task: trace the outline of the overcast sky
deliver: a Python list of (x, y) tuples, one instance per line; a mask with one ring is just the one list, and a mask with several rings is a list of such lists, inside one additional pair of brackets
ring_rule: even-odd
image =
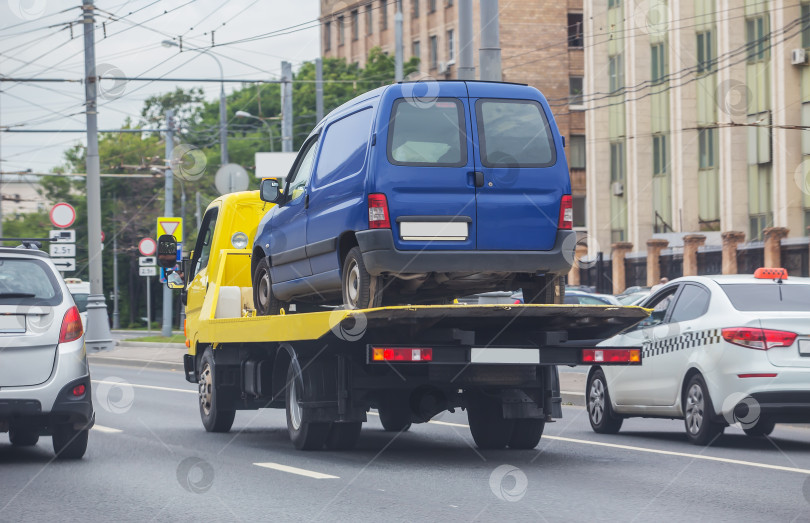
[[(295, 70), (300, 63), (314, 59), (319, 53), (319, 31), (317, 23), (319, 0), (95, 0), (98, 10), (96, 36), (96, 62), (99, 73), (135, 77), (219, 78), (219, 68), (211, 57), (202, 53), (163, 47), (160, 41), (182, 37), (184, 48), (210, 47), (213, 29), (215, 44), (224, 44), (213, 49), (222, 64), (226, 78), (279, 78), (281, 60), (291, 61)], [(71, 40), (69, 21), (79, 21), (81, 0), (0, 0), (0, 75), (12, 78), (58, 78), (80, 80), (84, 73), (83, 36), (81, 24), (73, 23)], [(80, 83), (23, 83), (1, 82), (0, 87), (0, 126), (30, 129), (85, 129), (83, 110), (84, 90)], [(85, 142), (84, 135), (73, 133), (24, 134), (2, 132), (0, 137), (0, 170), (5, 172), (29, 169), (43, 173), (63, 163), (63, 151), (72, 144)], [(178, 87), (203, 87), (207, 100), (218, 99), (219, 83), (200, 84), (132, 81), (124, 83), (105, 81), (100, 86), (99, 129), (118, 129), (128, 116), (137, 122), (144, 100), (154, 94), (171, 91)], [(266, 37), (269, 33), (291, 27), (291, 33)], [(230, 44), (226, 43), (260, 36), (258, 40)], [(227, 92), (239, 88), (241, 84), (226, 84)]]

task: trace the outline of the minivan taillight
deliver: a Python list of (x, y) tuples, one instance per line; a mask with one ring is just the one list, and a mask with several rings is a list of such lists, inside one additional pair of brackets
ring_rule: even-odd
[(83, 332), (82, 322), (80, 314), (76, 306), (74, 306), (66, 312), (61, 327), (59, 339), (59, 343), (64, 343), (73, 341), (80, 338), (82, 336)]
[(767, 350), (777, 347), (787, 347), (793, 344), (797, 336), (797, 333), (783, 331), (746, 327), (739, 327), (735, 328), (728, 328), (722, 329), (722, 336), (725, 341), (737, 345), (748, 348), (760, 350)]
[(573, 229), (573, 206), (572, 195), (563, 195), (561, 200), (558, 229)]
[(368, 205), (369, 227), (373, 229), (376, 228), (391, 228), (388, 210), (387, 201), (385, 194), (375, 193), (377, 194), (369, 194), (368, 201)]

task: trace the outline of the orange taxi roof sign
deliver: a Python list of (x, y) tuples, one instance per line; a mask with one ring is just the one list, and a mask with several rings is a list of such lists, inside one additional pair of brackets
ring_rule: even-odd
[(786, 269), (782, 268), (767, 268), (763, 267), (757, 269), (754, 274), (754, 277), (758, 279), (769, 279), (784, 280), (788, 279), (788, 273)]

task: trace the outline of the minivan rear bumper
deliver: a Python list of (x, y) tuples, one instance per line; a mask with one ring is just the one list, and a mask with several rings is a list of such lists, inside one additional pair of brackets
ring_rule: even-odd
[(421, 250), (405, 251), (395, 249), (392, 229), (375, 229), (356, 232), (356, 236), (366, 269), (372, 275), (376, 276), (386, 273), (413, 274), (439, 272), (482, 272), (567, 274), (574, 259), (574, 250), (576, 243), (576, 232), (571, 230), (558, 230), (554, 247), (547, 251), (517, 251)]

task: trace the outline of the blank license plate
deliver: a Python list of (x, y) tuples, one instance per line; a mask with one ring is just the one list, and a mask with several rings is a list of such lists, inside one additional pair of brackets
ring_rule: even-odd
[(810, 340), (800, 340), (799, 343), (799, 351), (800, 355), (810, 357)]
[(25, 333), (25, 315), (13, 314), (2, 314), (0, 317), (0, 333), (12, 334), (15, 333)]

